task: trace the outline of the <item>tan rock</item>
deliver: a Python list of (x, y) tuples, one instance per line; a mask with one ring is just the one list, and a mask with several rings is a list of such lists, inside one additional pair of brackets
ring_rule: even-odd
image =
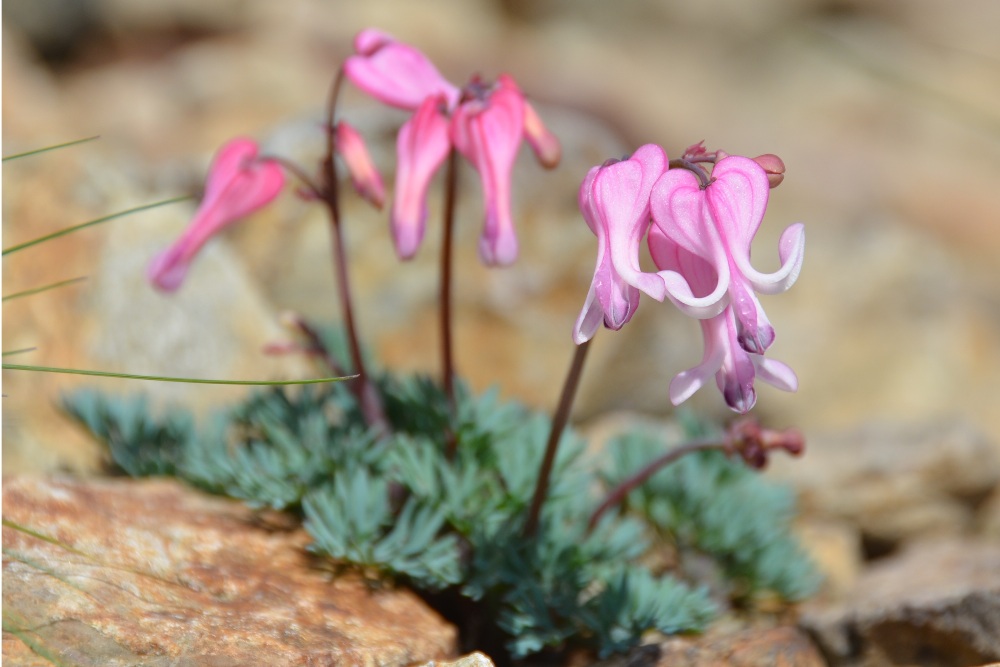
[(402, 665), (446, 657), (455, 652), (456, 631), (407, 591), (370, 588), (354, 577), (334, 577), (303, 551), (309, 539), (301, 530), (275, 531), (262, 527), (242, 504), (203, 495), (172, 481), (90, 481), (9, 477), (3, 480), (4, 618), (3, 654), (6, 663), (32, 665), (37, 653), (58, 664), (103, 665), (299, 665), (303, 664)]
[(713, 667), (719, 665), (734, 667), (824, 667), (825, 663), (821, 655), (805, 634), (793, 627), (780, 627), (715, 631), (701, 637), (687, 638), (672, 638), (656, 644), (645, 645), (634, 650), (626, 657), (613, 659), (600, 664), (610, 666), (637, 665), (667, 667)]
[(858, 525), (867, 539), (883, 543), (887, 549), (902, 541), (929, 534), (957, 534), (974, 528), (976, 504), (1000, 479), (1000, 455), (991, 439), (969, 423), (941, 421), (920, 425), (873, 423), (860, 428), (810, 439), (805, 456), (795, 459), (775, 457), (769, 474), (788, 482), (799, 491), (802, 512), (807, 516), (834, 518)]

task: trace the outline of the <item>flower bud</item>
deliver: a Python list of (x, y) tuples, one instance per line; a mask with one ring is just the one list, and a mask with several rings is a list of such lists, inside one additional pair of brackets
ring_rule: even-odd
[(773, 154), (763, 154), (752, 159), (763, 168), (766, 173), (770, 189), (777, 187), (784, 179), (785, 166), (782, 160), (777, 156)]

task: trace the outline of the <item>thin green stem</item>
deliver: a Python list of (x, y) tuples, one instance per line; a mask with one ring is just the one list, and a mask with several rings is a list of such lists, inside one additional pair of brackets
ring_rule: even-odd
[(261, 380), (229, 380), (201, 379), (161, 376), (141, 375), (100, 371), (2, 363), (2, 369), (79, 375), (127, 379), (196, 384), (273, 386), (317, 384), (350, 380), (358, 376), (332, 377), (303, 380), (269, 381)]
[(29, 348), (24, 348), (8, 351), (3, 352), (2, 355), (4, 357), (22, 354), (34, 351), (38, 348), (35, 347), (27, 347)]
[(654, 474), (664, 467), (688, 454), (698, 451), (717, 449), (728, 451), (731, 446), (728, 442), (717, 437), (694, 440), (677, 447), (654, 460), (613, 489), (593, 513), (588, 522), (588, 533), (593, 530), (603, 514), (609, 509), (621, 503), (630, 492), (645, 482)]
[(125, 210), (77, 225), (60, 230), (17, 245), (6, 248), (1, 252), (3, 256), (83, 229), (92, 226), (118, 218), (154, 208), (190, 199), (190, 196), (181, 196), (148, 204)]
[(4, 302), (15, 299), (40, 293), (57, 288), (87, 280), (86, 275), (74, 278), (60, 281), (42, 286), (3, 296), (2, 301)]
[(99, 135), (88, 137), (58, 144), (11, 155), (2, 157), (3, 162), (34, 155), (75, 145), (99, 139)]
[(589, 340), (576, 347), (571, 365), (563, 386), (559, 403), (553, 418), (552, 425), (543, 460), (523, 534), (527, 537), (535, 536), (538, 526), (542, 504), (546, 497), (560, 439), (567, 423), (591, 340)]

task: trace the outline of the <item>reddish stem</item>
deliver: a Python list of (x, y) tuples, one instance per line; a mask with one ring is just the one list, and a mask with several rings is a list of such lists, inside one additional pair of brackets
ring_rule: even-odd
[(342, 315), (347, 336), (353, 368), (359, 378), (350, 381), (368, 425), (377, 431), (383, 433), (389, 430), (381, 400), (366, 369), (361, 351), (353, 309), (346, 254), (340, 220), (339, 197), (339, 183), (336, 172), (334, 131), (336, 106), (343, 77), (343, 70), (339, 69), (329, 96), (327, 112), (327, 151), (322, 162), (321, 199), (327, 208), (331, 225), (332, 247), (337, 286), (341, 304)]
[(729, 450), (730, 446), (727, 442), (721, 441), (717, 438), (690, 441), (668, 452), (653, 461), (614, 488), (591, 516), (588, 522), (587, 532), (591, 532), (605, 512), (612, 507), (617, 505), (633, 490), (642, 484), (662, 468), (690, 453), (714, 449)]
[(558, 406), (553, 419), (550, 433), (524, 530), (525, 537), (533, 537), (537, 531), (542, 505), (547, 495), (551, 473), (561, 437), (567, 423), (586, 357), (590, 344), (589, 340), (576, 347), (573, 359), (563, 387)]

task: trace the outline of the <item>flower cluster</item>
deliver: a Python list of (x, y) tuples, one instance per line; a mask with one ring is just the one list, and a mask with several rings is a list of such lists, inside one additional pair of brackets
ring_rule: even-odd
[(560, 159), (560, 144), (545, 127), (512, 78), (502, 74), (492, 86), (475, 77), (461, 90), (444, 78), (426, 56), (414, 47), (396, 41), (381, 31), (369, 29), (357, 34), (354, 43), (355, 54), (344, 65), (345, 74), (355, 85), (382, 103), (413, 112), (398, 134), (397, 149), (396, 193), (391, 215), (391, 226), (397, 253), (402, 259), (409, 259), (415, 254), (423, 238), (427, 216), (427, 191), (432, 178), (452, 149), (458, 150), (479, 173), (484, 197), (485, 223), (479, 246), (480, 257), (487, 265), (508, 265), (517, 258), (518, 248), (510, 207), (510, 182), (513, 163), (522, 139), (527, 140), (542, 165), (553, 168)]
[[(699, 144), (688, 149), (682, 158), (670, 163), (663, 148), (648, 143), (626, 160), (608, 162), (589, 171), (579, 191), (579, 205), (584, 218), (598, 239), (598, 256), (592, 285), (573, 332), (578, 345), (592, 338), (602, 321), (607, 328), (618, 330), (632, 318), (639, 304), (640, 291), (662, 302), (666, 297), (687, 314), (700, 320), (705, 347), (702, 363), (677, 375), (670, 384), (670, 398), (675, 405), (685, 401), (713, 375), (729, 407), (742, 414), (750, 410), (756, 402), (755, 377), (786, 391), (795, 391), (798, 379), (787, 365), (763, 356), (776, 337), (756, 295), (786, 291), (798, 278), (804, 254), (804, 227), (799, 223), (786, 228), (779, 241), (780, 270), (770, 274), (761, 273), (750, 265), (750, 246), (764, 216), (770, 188), (781, 182), (784, 166), (773, 154), (754, 159), (717, 152), (710, 156)], [(657, 272), (643, 272), (639, 265), (639, 248), (645, 237)], [(710, 176), (700, 165), (714, 163)]]

